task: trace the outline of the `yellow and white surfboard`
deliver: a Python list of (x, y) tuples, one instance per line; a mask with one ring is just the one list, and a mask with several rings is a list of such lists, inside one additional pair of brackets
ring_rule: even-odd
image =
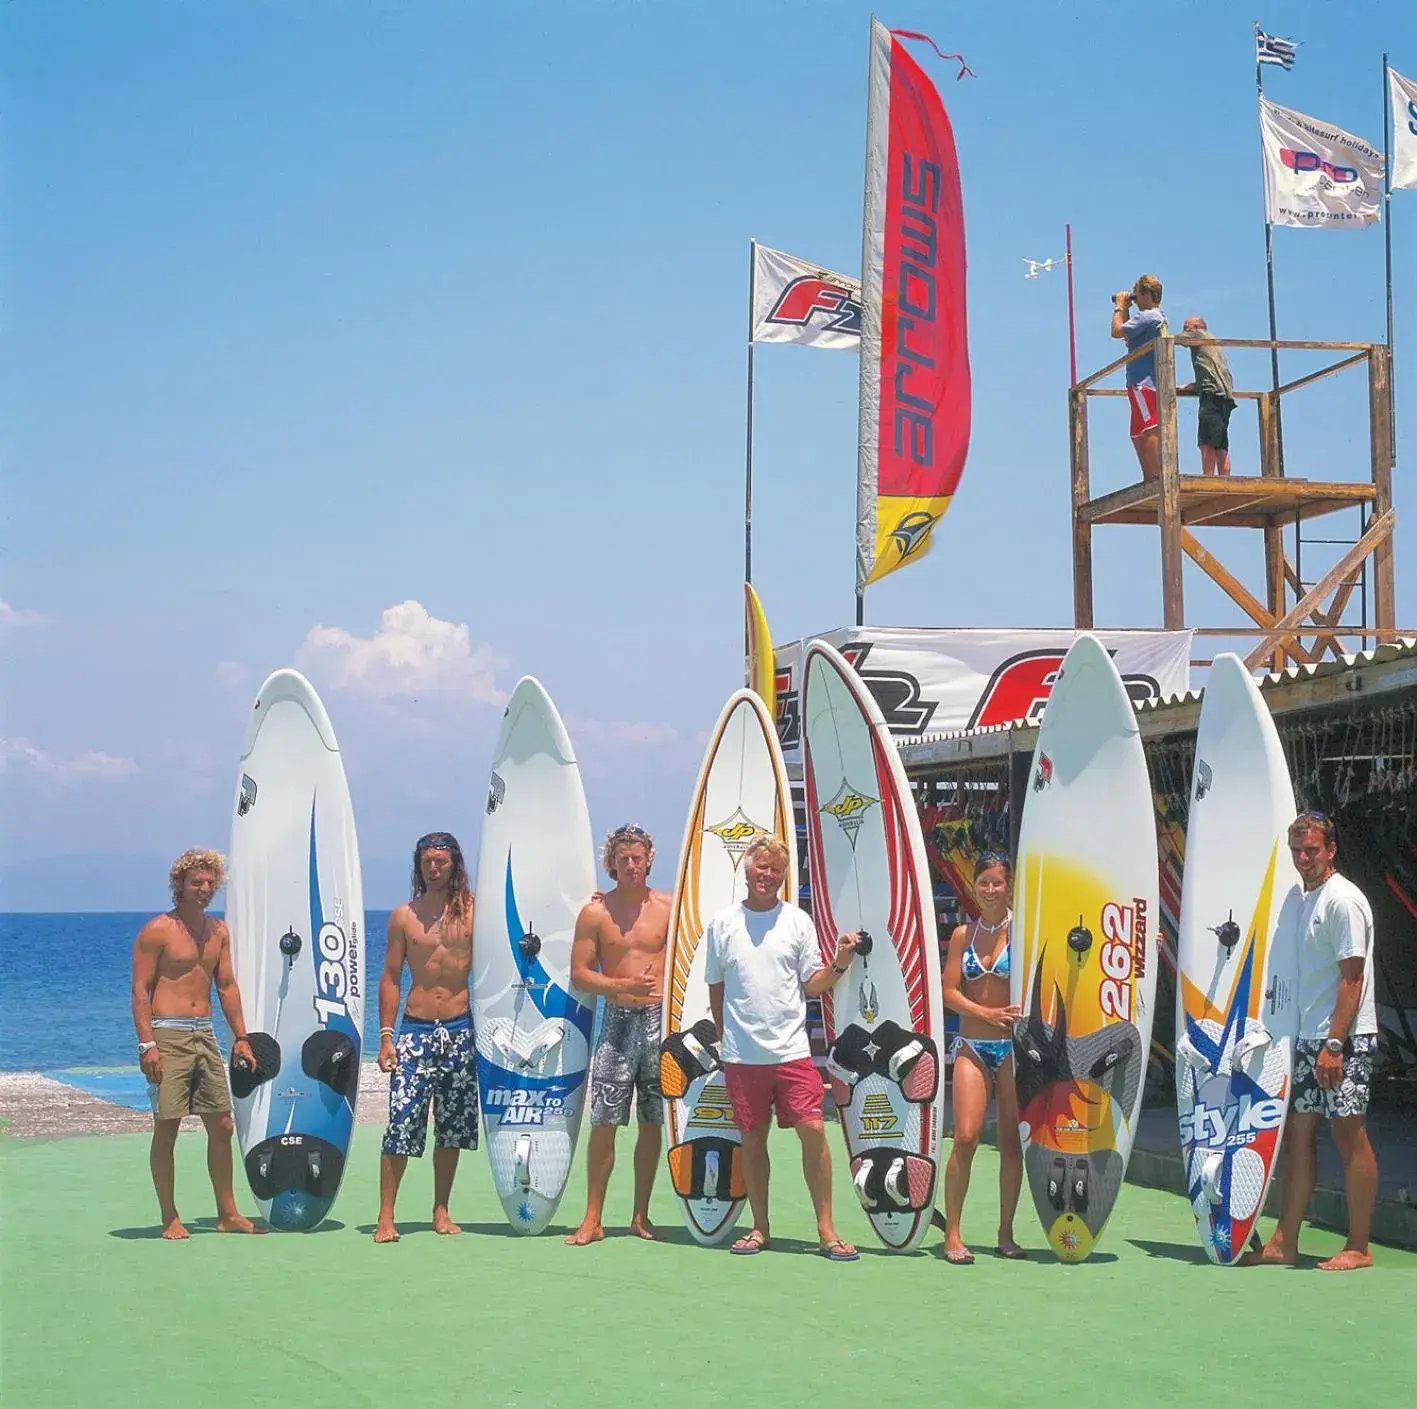
[[(789, 848), (789, 866), (782, 899), (795, 904), (797, 892), (796, 847), (788, 778), (768, 708), (752, 690), (740, 689), (727, 701), (710, 739), (693, 796), (674, 893), (665, 964), (664, 1038), (687, 1033), (710, 1016), (702, 940), (709, 919), (747, 894), (741, 863), (748, 844), (760, 832), (779, 838)], [(667, 1055), (661, 1065), (669, 1148), (667, 1158), (672, 1184), (688, 1230), (702, 1245), (718, 1244), (729, 1234), (742, 1209), (745, 1194), (739, 1159), (740, 1138), (720, 1068), (693, 1080), (680, 1093)]]
[(1014, 1032), (1014, 1061), (1027, 1181), (1049, 1245), (1065, 1263), (1081, 1261), (1093, 1251), (1121, 1189), (1143, 1097), (1157, 976), (1158, 866), (1153, 806), (1147, 767), (1133, 707), (1108, 653), (1093, 635), (1081, 634), (1067, 654), (1045, 709), (1022, 816), (1016, 875), (1011, 967), (1012, 1000), (1024, 1010)]

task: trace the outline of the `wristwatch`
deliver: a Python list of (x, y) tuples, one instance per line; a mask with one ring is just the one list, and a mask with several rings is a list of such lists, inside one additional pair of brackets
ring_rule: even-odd
[(1343, 1053), (1345, 1044), (1341, 1039), (1331, 1037), (1324, 1040), (1323, 1046), (1330, 1054), (1340, 1055)]
[(149, 1051), (157, 1047), (156, 1041), (147, 1041), (138, 1043), (138, 1054), (140, 1059), (144, 1055)]

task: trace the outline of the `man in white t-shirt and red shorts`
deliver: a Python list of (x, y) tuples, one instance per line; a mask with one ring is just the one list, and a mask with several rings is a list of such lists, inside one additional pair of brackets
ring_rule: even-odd
[(769, 1166), (767, 1144), (774, 1109), (779, 1127), (796, 1129), (802, 1147), (803, 1169), (815, 1213), (821, 1253), (832, 1261), (857, 1261), (859, 1252), (835, 1232), (831, 1201), (831, 1162), (823, 1121), (824, 1086), (812, 1058), (806, 1022), (806, 1000), (830, 990), (850, 968), (857, 939), (840, 938), (831, 965), (823, 965), (814, 923), (800, 908), (779, 899), (788, 864), (788, 848), (778, 839), (762, 835), (749, 844), (742, 861), (748, 886), (744, 901), (715, 915), (706, 927), (706, 974), (714, 1023), (718, 1030), (725, 1082), (742, 1140), (743, 1177), (753, 1217), (753, 1229), (730, 1248), (737, 1255), (759, 1253), (770, 1245), (768, 1201)]
[(1338, 1271), (1370, 1267), (1369, 1233), (1378, 1184), (1377, 1164), (1365, 1127), (1378, 1031), (1374, 993), (1373, 917), (1362, 891), (1335, 871), (1336, 839), (1333, 821), (1321, 813), (1306, 812), (1291, 824), (1288, 835), (1292, 859), (1302, 881), (1286, 897), (1278, 920), (1277, 939), (1298, 945), (1299, 1022), (1290, 1113), (1284, 1139), (1285, 1157), (1280, 1221), (1264, 1248), (1241, 1259), (1246, 1265), (1297, 1264), (1300, 1226), (1317, 1181), (1317, 1136), (1320, 1121), (1325, 1118), (1343, 1163), (1348, 1205), (1348, 1234), (1344, 1249), (1318, 1267)]

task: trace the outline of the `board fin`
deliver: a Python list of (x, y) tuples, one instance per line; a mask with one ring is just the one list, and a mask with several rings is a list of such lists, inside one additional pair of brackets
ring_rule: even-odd
[(358, 1052), (352, 1039), (346, 1034), (326, 1029), (322, 1029), (310, 1034), (303, 1045), (301, 1054), (302, 1068), (305, 1074), (327, 1086), (342, 1098), (349, 1099), (356, 1091), (359, 1071)]
[(272, 1079), (278, 1074), (282, 1059), (279, 1044), (272, 1036), (263, 1032), (248, 1032), (246, 1037), (256, 1061), (255, 1067), (251, 1068), (238, 1064), (233, 1056), (229, 1064), (229, 1077), (232, 1094), (237, 1099), (245, 1099), (259, 1086)]

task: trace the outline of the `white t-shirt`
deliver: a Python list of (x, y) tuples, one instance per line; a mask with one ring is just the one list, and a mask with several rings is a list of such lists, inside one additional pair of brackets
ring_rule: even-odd
[(1301, 885), (1295, 885), (1284, 901), (1278, 923), (1279, 932), (1295, 942), (1298, 956), (1299, 1039), (1318, 1040), (1326, 1038), (1339, 987), (1339, 960), (1362, 957), (1364, 961), (1363, 984), (1357, 1013), (1348, 1035), (1377, 1034), (1378, 1028), (1374, 994), (1373, 920), (1370, 906), (1361, 891), (1344, 876), (1334, 873), (1325, 883), (1306, 893)]
[(824, 966), (813, 921), (797, 906), (780, 902), (772, 910), (756, 911), (737, 903), (713, 916), (705, 930), (705, 981), (710, 984), (724, 984), (722, 1050), (722, 1061), (750, 1065), (771, 1065), (811, 1057), (803, 985)]

